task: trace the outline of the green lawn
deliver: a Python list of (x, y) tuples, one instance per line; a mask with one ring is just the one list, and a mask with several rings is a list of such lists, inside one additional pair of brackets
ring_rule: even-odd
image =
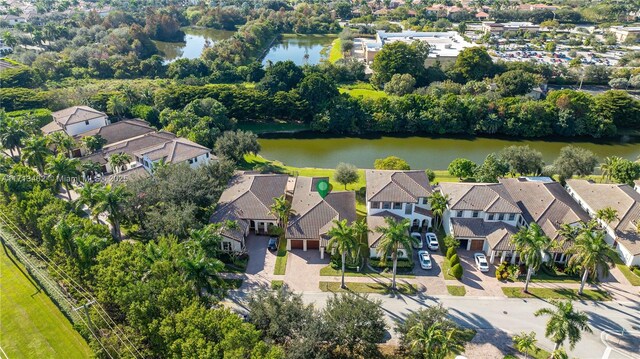
[(271, 283), (271, 289), (276, 290), (277, 290), (283, 287), (284, 285), (284, 281), (282, 280), (272, 280)]
[(447, 289), (450, 295), (457, 296), (465, 296), (466, 294), (466, 290), (464, 286), (461, 286), (447, 285)]
[[(320, 281), (319, 286), (320, 290), (324, 292), (347, 292), (364, 293), (387, 294), (391, 293), (391, 284), (375, 283), (366, 283), (346, 282), (347, 290), (340, 289), (340, 282), (330, 282)], [(398, 292), (407, 295), (414, 295), (417, 293), (417, 289), (415, 285), (402, 283), (397, 283)]]
[(616, 267), (620, 270), (630, 283), (631, 285), (636, 286), (640, 286), (640, 276), (636, 275), (628, 266), (624, 264), (617, 254), (618, 253), (615, 253), (611, 255), (613, 256)]
[(276, 261), (274, 268), (274, 275), (284, 275), (286, 271), (286, 266), (287, 262), (288, 252), (286, 248), (287, 243), (286, 239), (283, 237), (280, 239), (278, 249)]
[(449, 273), (450, 267), (450, 263), (449, 261), (445, 256), (441, 265), (442, 271), (445, 280), (457, 280), (454, 276)]
[(353, 97), (360, 97), (372, 99), (376, 99), (390, 96), (383, 91), (374, 89), (372, 85), (367, 83), (357, 83), (352, 85), (345, 85), (338, 88), (341, 93), (346, 93)]
[(602, 301), (608, 301), (612, 299), (609, 293), (601, 290), (589, 290), (585, 289), (582, 296), (578, 296), (578, 289), (559, 289), (537, 288), (529, 288), (529, 294), (523, 292), (523, 287), (502, 287), (502, 290), (505, 295), (510, 298), (530, 298), (553, 299), (587, 300)]
[[(368, 268), (366, 267), (361, 269), (361, 272), (358, 272), (352, 269), (347, 268), (345, 272), (345, 277), (363, 277), (380, 278), (380, 277), (387, 278), (391, 278), (393, 273), (387, 272), (381, 273), (373, 272)], [(327, 265), (320, 270), (320, 276), (341, 276), (341, 269), (335, 269), (330, 266), (332, 265)], [(396, 277), (399, 278), (415, 278), (415, 275), (409, 274), (397, 274)]]
[[(551, 355), (551, 353), (545, 350), (538, 347), (536, 347), (536, 351), (531, 353), (528, 353), (528, 357), (534, 359), (548, 359)], [(504, 359), (517, 359), (518, 357), (512, 355), (508, 355), (503, 358)]]
[(341, 38), (337, 38), (332, 42), (331, 47), (329, 54), (329, 60), (332, 64), (344, 57), (342, 52), (341, 49)]
[(27, 273), (24, 267), (11, 255), (12, 261), (2, 250), (0, 264), (0, 345), (9, 358), (87, 358), (93, 355), (91, 350), (85, 340), (74, 329), (69, 321), (47, 295), (44, 291), (39, 291), (36, 283)]
[[(543, 270), (539, 270), (535, 275), (531, 277), (531, 282), (534, 283), (580, 283), (582, 280), (578, 277), (572, 276), (565, 274), (554, 275), (547, 273)], [(521, 277), (520, 281), (524, 283), (527, 277)]]

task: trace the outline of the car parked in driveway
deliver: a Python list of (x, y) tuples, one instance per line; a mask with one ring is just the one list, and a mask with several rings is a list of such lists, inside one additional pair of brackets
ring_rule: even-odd
[(432, 268), (432, 264), (431, 257), (428, 251), (422, 250), (418, 252), (418, 256), (421, 268), (427, 270)]
[(488, 272), (489, 270), (489, 265), (487, 261), (486, 256), (482, 253), (475, 253), (474, 256), (476, 265), (478, 269), (482, 272)]
[(417, 249), (422, 248), (423, 246), (422, 236), (421, 233), (417, 232), (413, 232), (409, 234), (411, 235), (410, 236), (416, 239), (417, 241), (413, 243), (413, 247)]
[(439, 245), (437, 237), (435, 233), (430, 232), (425, 234), (428, 249), (433, 251), (437, 251), (439, 249)]
[(269, 241), (268, 242), (268, 250), (273, 252), (278, 250), (278, 238), (276, 237), (270, 237)]

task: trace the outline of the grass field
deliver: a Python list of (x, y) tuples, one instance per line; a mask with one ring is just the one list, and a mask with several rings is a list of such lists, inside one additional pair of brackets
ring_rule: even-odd
[(510, 298), (530, 298), (553, 299), (587, 300), (600, 301), (608, 301), (612, 299), (608, 292), (598, 290), (584, 290), (583, 295), (579, 296), (576, 289), (559, 289), (537, 288), (529, 288), (529, 294), (523, 292), (523, 287), (502, 287), (502, 290), (505, 295)]
[(341, 38), (337, 38), (332, 42), (331, 47), (329, 53), (329, 60), (331, 63), (335, 63), (337, 61), (343, 58), (343, 54), (341, 50)]
[[(346, 282), (347, 290), (340, 289), (340, 282), (330, 282), (320, 281), (319, 286), (320, 290), (324, 292), (344, 292), (367, 293), (386, 294), (391, 293), (391, 284), (373, 283), (368, 283)], [(417, 289), (414, 285), (402, 283), (397, 283), (397, 288), (399, 293), (407, 295), (414, 295), (417, 293)]]
[(466, 290), (464, 286), (461, 286), (447, 285), (447, 290), (451, 296), (465, 296), (466, 294)]
[(69, 321), (60, 311), (43, 290), (39, 291), (38, 286), (25, 269), (13, 256), (9, 257), (4, 251), (0, 250), (0, 311), (0, 346), (9, 358), (87, 358), (92, 356), (92, 352), (85, 340), (74, 329)]
[(367, 83), (358, 83), (351, 85), (345, 85), (338, 88), (341, 93), (346, 93), (354, 97), (360, 97), (372, 99), (376, 99), (390, 96), (383, 91), (374, 89), (372, 85)]
[(287, 247), (287, 240), (283, 237), (279, 240), (277, 256), (274, 268), (274, 275), (284, 275), (286, 272), (286, 267), (288, 254)]

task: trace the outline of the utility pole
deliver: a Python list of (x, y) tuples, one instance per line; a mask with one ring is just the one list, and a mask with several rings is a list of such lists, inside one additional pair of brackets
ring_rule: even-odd
[(93, 330), (93, 326), (89, 313), (89, 309), (88, 311), (89, 306), (95, 303), (95, 300), (92, 300), (79, 307), (75, 308), (72, 309), (75, 311), (79, 311), (77, 310), (83, 309), (85, 315), (87, 319), (87, 323), (90, 330), (92, 331)]

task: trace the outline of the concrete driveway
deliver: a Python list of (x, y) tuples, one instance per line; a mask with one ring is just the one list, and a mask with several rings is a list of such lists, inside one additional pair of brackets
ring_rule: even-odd
[(246, 246), (249, 256), (249, 260), (243, 280), (244, 280), (241, 290), (246, 290), (257, 289), (261, 287), (270, 288), (270, 284), (274, 268), (276, 256), (275, 254), (267, 250), (269, 236), (259, 236), (251, 233), (246, 240)]
[(495, 265), (490, 264), (488, 272), (481, 272), (477, 269), (473, 255), (479, 251), (469, 251), (459, 249), (457, 253), (460, 259), (464, 272), (462, 282), (466, 287), (467, 295), (472, 296), (491, 296), (504, 297), (502, 290), (502, 283), (495, 278)]

